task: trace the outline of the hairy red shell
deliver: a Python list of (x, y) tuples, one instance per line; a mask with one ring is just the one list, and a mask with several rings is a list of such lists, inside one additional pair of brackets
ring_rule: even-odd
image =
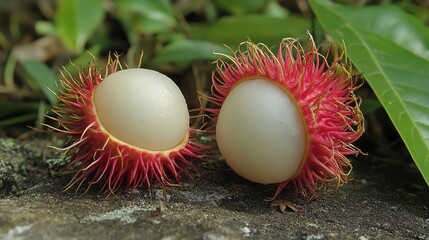
[(74, 77), (69, 74), (60, 81), (61, 85), (58, 104), (51, 109), (55, 116), (47, 116), (59, 124), (57, 126), (47, 125), (48, 128), (61, 135), (70, 137), (66, 147), (61, 149), (69, 156), (70, 161), (64, 170), (75, 172), (74, 177), (65, 189), (68, 189), (77, 184), (78, 188), (83, 184), (87, 183), (87, 189), (95, 184), (100, 184), (103, 191), (114, 193), (121, 187), (125, 188), (134, 188), (144, 186), (150, 187), (155, 181), (163, 186), (176, 183), (181, 181), (181, 174), (191, 176), (187, 168), (197, 171), (188, 158), (200, 158), (199, 154), (205, 147), (192, 141), (193, 129), (189, 129), (188, 133), (183, 142), (173, 149), (165, 151), (153, 151), (141, 149), (118, 142), (102, 129), (97, 121), (92, 98), (94, 91), (104, 78), (122, 68), (117, 59), (110, 59), (102, 74), (95, 61), (87, 68), (80, 70), (78, 76)]
[(300, 170), (294, 177), (279, 184), (275, 197), (291, 182), (295, 187), (296, 191), (307, 197), (314, 196), (317, 188), (326, 185), (333, 185), (338, 186), (348, 181), (348, 176), (352, 167), (350, 162), (346, 156), (358, 154), (362, 152), (352, 144), (364, 133), (364, 118), (359, 108), (361, 100), (355, 96), (354, 92), (359, 86), (345, 68), (345, 65), (337, 61), (328, 66), (327, 57), (320, 55), (310, 35), (308, 50), (304, 50), (297, 39), (283, 39), (279, 44), (277, 53), (273, 53), (266, 45), (246, 42), (239, 46), (239, 50), (230, 55), (220, 54), (223, 58), (218, 60), (216, 69), (212, 78), (212, 95), (206, 98), (217, 107), (205, 109), (212, 118), (216, 119), (223, 103), (234, 86), (247, 79), (254, 79), (259, 78), (266, 79), (280, 85), (292, 95), (302, 114), (307, 133), (308, 145), (306, 149), (305, 157), (302, 161)]

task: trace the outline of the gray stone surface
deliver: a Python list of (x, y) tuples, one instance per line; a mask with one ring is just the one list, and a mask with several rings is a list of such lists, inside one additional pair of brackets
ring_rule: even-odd
[(0, 239), (205, 239), (361, 239), (429, 239), (429, 195), (427, 186), (422, 180), (414, 165), (398, 161), (386, 162), (367, 157), (352, 161), (355, 167), (353, 180), (339, 189), (321, 189), (317, 197), (308, 202), (292, 196), (289, 188), (282, 196), (294, 203), (303, 210), (299, 212), (287, 211), (283, 213), (263, 200), (272, 195), (276, 186), (264, 186), (246, 181), (234, 174), (216, 153), (202, 162), (195, 162), (201, 174), (193, 179), (185, 179), (183, 186), (168, 188), (165, 192), (159, 188), (155, 188), (151, 191), (141, 189), (123, 192), (108, 196), (102, 195), (94, 188), (84, 195), (70, 191), (61, 191), (71, 176), (48, 177), (19, 195), (10, 195), (0, 198)]

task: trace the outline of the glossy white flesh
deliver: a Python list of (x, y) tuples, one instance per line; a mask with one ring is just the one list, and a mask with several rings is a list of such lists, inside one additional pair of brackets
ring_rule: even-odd
[(246, 80), (234, 87), (225, 100), (221, 108), (216, 128), (216, 138), (220, 151), (229, 165), (236, 173), (249, 180), (263, 184), (278, 183), (293, 177), (299, 169), (306, 150), (306, 133), (301, 115), (292, 99), (282, 88), (264, 79)]
[(160, 151), (172, 149), (182, 142), (187, 133), (189, 125), (189, 115), (187, 105), (183, 95), (175, 83), (169, 78), (163, 74), (152, 70), (135, 68), (118, 71), (106, 77), (96, 88), (93, 98), (95, 110), (103, 128), (112, 136), (122, 142), (140, 148), (155, 151)]

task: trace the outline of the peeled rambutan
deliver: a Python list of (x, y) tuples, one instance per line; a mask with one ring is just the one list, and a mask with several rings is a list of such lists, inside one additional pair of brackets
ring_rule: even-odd
[(220, 152), (233, 170), (246, 179), (263, 184), (279, 184), (274, 197), (278, 196), (288, 183), (293, 183), (296, 191), (306, 197), (313, 197), (319, 187), (333, 184), (337, 186), (347, 182), (352, 166), (346, 156), (362, 153), (353, 143), (364, 133), (364, 120), (360, 108), (360, 99), (353, 93), (359, 86), (346, 69), (346, 64), (342, 64), (337, 60), (328, 66), (327, 57), (319, 53), (312, 38), (309, 33), (309, 46), (306, 52), (297, 39), (283, 39), (279, 44), (277, 54), (270, 51), (267, 46), (244, 41), (232, 55), (220, 54), (222, 58), (217, 61), (217, 66), (212, 78), (212, 95), (206, 98), (215, 106), (205, 109), (216, 121), (216, 139)]
[(65, 147), (60, 149), (68, 155), (70, 162), (65, 168), (66, 172), (75, 172), (74, 177), (66, 187), (68, 189), (73, 186), (87, 183), (87, 189), (98, 182), (102, 187), (102, 191), (113, 193), (121, 187), (125, 188), (148, 187), (155, 181), (163, 186), (180, 182), (181, 178), (181, 173), (190, 176), (187, 166), (197, 171), (188, 158), (197, 158), (203, 147), (191, 140), (193, 131), (189, 126), (190, 118), (185, 98), (175, 83), (165, 75), (149, 69), (137, 68), (123, 69), (117, 57), (110, 58), (105, 68), (100, 68), (94, 60), (87, 68), (80, 70), (77, 77), (63, 75), (58, 102), (51, 110), (56, 116), (47, 116), (59, 124), (46, 125), (48, 128), (61, 135), (67, 136), (69, 140)]

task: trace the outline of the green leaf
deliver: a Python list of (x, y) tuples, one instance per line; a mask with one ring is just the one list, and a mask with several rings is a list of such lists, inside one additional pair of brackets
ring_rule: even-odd
[(159, 52), (153, 60), (152, 64), (171, 63), (183, 68), (189, 66), (193, 61), (198, 60), (213, 60), (217, 58), (212, 52), (220, 52), (225, 53), (229, 50), (220, 45), (205, 41), (199, 40), (178, 39), (169, 44)]
[(32, 60), (29, 60), (22, 63), (25, 70), (32, 80), (36, 81), (51, 104), (55, 104), (57, 101), (57, 97), (54, 93), (58, 94), (57, 77), (47, 65), (41, 62)]
[(264, 13), (269, 16), (276, 17), (285, 17), (289, 16), (290, 13), (289, 12), (286, 8), (280, 5), (280, 3), (275, 0), (270, 0), (267, 4), (265, 8)]
[(38, 115), (37, 113), (31, 113), (23, 115), (22, 115), (9, 118), (8, 119), (0, 120), (0, 127), (3, 127), (16, 124), (22, 123), (37, 119)]
[(392, 6), (378, 6), (358, 8), (341, 6), (322, 0), (310, 0), (310, 4), (322, 26), (337, 42), (344, 40), (347, 48), (347, 53), (355, 66), (361, 71), (379, 99), (400, 134), (425, 180), (429, 185), (429, 30), (421, 22), (397, 8)]
[(277, 45), (282, 38), (289, 37), (299, 37), (305, 40), (305, 33), (310, 27), (310, 23), (307, 19), (292, 16), (280, 17), (272, 17), (261, 14), (252, 14), (254, 15), (232, 16), (226, 16), (213, 23), (201, 23), (189, 24), (194, 38), (210, 41), (231, 46), (236, 46), (240, 43), (249, 39), (255, 42), (262, 42), (269, 46)]
[(37, 119), (38, 115), (37, 113), (40, 109), (40, 102), (15, 102), (0, 100), (0, 127), (3, 127), (7, 126), (21, 123), (26, 122)]
[(55, 22), (58, 34), (65, 45), (72, 50), (78, 53), (82, 52), (87, 41), (102, 21), (104, 17), (103, 0), (57, 0), (58, 9), (55, 18)]
[(56, 34), (56, 31), (55, 26), (52, 22), (48, 21), (40, 20), (35, 23), (35, 30), (37, 34), (42, 35), (52, 35)]
[(263, 7), (266, 1), (264, 0), (218, 0), (217, 3), (224, 9), (234, 14), (242, 14), (246, 13), (255, 12)]
[(0, 119), (19, 113), (35, 113), (37, 112), (39, 107), (39, 103), (37, 102), (14, 102), (2, 100), (0, 100)]
[(115, 0), (119, 10), (117, 13), (119, 20), (124, 24), (131, 30), (137, 29), (139, 32), (150, 33), (157, 33), (166, 31), (176, 26), (177, 24), (175, 17), (174, 11), (169, 0), (147, 0), (143, 1), (139, 0)]

